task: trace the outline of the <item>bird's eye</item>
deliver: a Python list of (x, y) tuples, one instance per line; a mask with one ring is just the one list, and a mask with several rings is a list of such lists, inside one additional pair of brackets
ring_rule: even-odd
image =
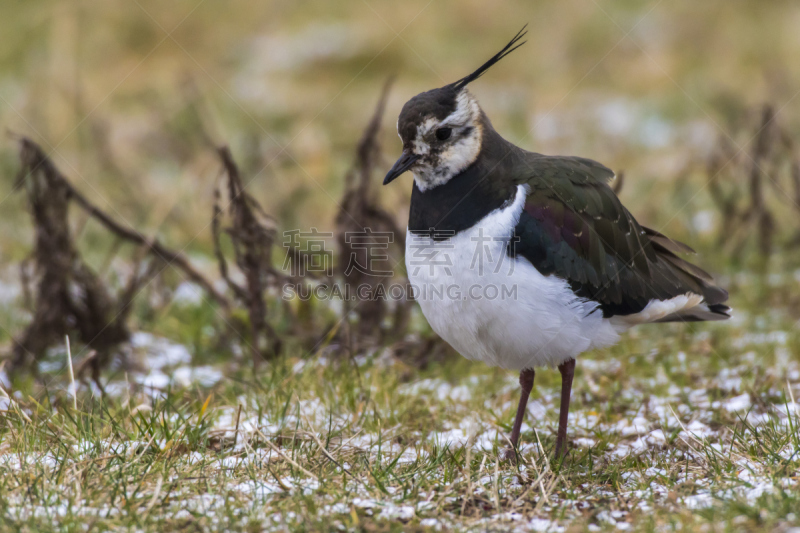
[(438, 128), (435, 133), (437, 139), (441, 141), (443, 141), (447, 139), (451, 136), (452, 129), (448, 127), (444, 127), (442, 128)]

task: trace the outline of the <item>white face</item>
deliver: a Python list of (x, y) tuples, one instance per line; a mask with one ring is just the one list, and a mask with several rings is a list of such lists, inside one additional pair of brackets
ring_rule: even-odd
[[(481, 148), (482, 128), (480, 117), (480, 108), (476, 100), (465, 89), (458, 94), (456, 110), (441, 121), (431, 116), (417, 126), (416, 136), (411, 143), (413, 152), (421, 157), (411, 169), (418, 188), (423, 192), (445, 183), (465, 169), (476, 160)], [(446, 138), (442, 139), (446, 134), (448, 129), (450, 133)]]

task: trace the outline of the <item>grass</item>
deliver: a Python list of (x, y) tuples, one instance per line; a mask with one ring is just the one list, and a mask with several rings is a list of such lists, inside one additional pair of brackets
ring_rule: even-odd
[[(245, 363), (211, 361), (192, 379), (181, 358), (166, 362), (157, 356), (177, 347), (151, 337), (140, 338), (134, 359), (159, 368), (117, 376), (104, 400), (82, 385), (75, 411), (62, 364), (50, 376), (48, 390), (37, 399), (15, 393), (13, 404), (6, 401), (0, 434), (0, 514), (4, 528), (37, 531), (117, 528), (148, 531), (179, 530), (508, 530), (773, 530), (799, 523), (800, 417), (793, 399), (800, 393), (799, 337), (790, 317), (772, 318), (766, 330), (760, 317), (743, 312), (735, 327), (725, 325), (643, 327), (628, 334), (620, 346), (579, 359), (570, 424), (571, 454), (561, 463), (552, 462), (557, 411), (557, 372), (539, 371), (527, 417), (519, 464), (499, 461), (519, 393), (515, 375), (456, 358), (419, 371), (381, 351), (348, 359), (330, 359), (328, 345), (311, 354), (288, 354), (254, 376)], [(156, 374), (173, 377), (173, 383), (155, 390)]]

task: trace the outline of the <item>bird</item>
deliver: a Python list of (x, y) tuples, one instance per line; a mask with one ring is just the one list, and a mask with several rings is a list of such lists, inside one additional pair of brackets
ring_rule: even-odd
[(519, 373), (520, 397), (505, 456), (516, 460), (521, 428), (537, 367), (557, 367), (562, 377), (555, 457), (562, 460), (567, 452), (567, 425), (576, 358), (587, 351), (614, 345), (624, 331), (639, 324), (728, 320), (727, 293), (705, 271), (679, 256), (695, 252), (688, 246), (640, 224), (623, 204), (609, 184), (616, 173), (594, 160), (574, 156), (546, 155), (526, 150), (501, 137), (467, 86), (524, 43), (527, 24), (496, 54), (470, 74), (454, 82), (413, 96), (402, 108), (396, 125), (403, 152), (382, 180), (385, 186), (409, 170), (413, 177), (406, 241), (405, 264), (413, 295), (434, 332), (466, 358)]

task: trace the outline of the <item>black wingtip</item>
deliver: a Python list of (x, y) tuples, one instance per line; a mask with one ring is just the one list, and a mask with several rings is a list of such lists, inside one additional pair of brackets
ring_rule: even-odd
[(519, 42), (527, 33), (527, 24), (525, 24), (506, 46), (485, 63), (476, 70), (467, 76), (453, 83), (452, 86), (456, 91), (459, 91), (478, 78), (482, 75), (495, 64), (528, 41)]
[(724, 304), (713, 304), (708, 306), (709, 310), (713, 313), (729, 318), (730, 318), (731, 307)]

